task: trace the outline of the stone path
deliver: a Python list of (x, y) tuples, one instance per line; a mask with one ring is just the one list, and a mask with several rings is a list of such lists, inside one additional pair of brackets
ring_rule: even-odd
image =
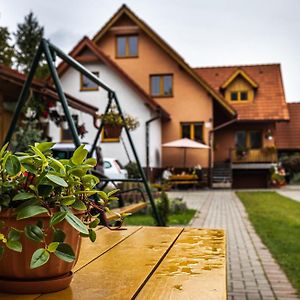
[(227, 230), (228, 252), (228, 269), (227, 276), (228, 300), (252, 300), (261, 299), (265, 300), (278, 299), (283, 300), (300, 299), (286, 277), (272, 257), (268, 249), (264, 246), (252, 227), (242, 204), (233, 191), (228, 190), (213, 191), (170, 192), (170, 197), (183, 197), (190, 208), (196, 209), (198, 213), (190, 225), (194, 227), (219, 228), (223, 228)]
[(298, 185), (292, 186), (294, 185), (290, 185), (288, 186), (287, 186), (277, 190), (277, 194), (278, 193), (284, 196), (292, 199), (296, 201), (300, 202), (300, 186)]

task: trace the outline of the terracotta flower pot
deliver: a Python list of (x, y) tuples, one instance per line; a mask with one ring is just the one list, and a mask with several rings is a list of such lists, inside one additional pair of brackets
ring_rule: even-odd
[(121, 133), (123, 127), (121, 125), (105, 124), (104, 125), (104, 130), (105, 138), (110, 138), (115, 139), (120, 137)]
[[(6, 248), (3, 257), (0, 258), (0, 292), (24, 294), (27, 293), (42, 293), (58, 291), (68, 287), (72, 279), (72, 269), (77, 261), (70, 263), (66, 262), (51, 254), (49, 261), (44, 265), (34, 269), (30, 269), (30, 263), (32, 255), (36, 249), (43, 247), (43, 243), (36, 242), (28, 239), (22, 233), (20, 240), (23, 246), (22, 252), (16, 252)], [(25, 225), (30, 224), (36, 224), (38, 220), (42, 220), (44, 225), (45, 230), (49, 233), (46, 239), (49, 244), (52, 240), (53, 232), (49, 225), (50, 218), (46, 214), (17, 221), (13, 215), (14, 209), (6, 209), (0, 213), (0, 219), (4, 221), (6, 226), (24, 230)], [(77, 258), (79, 254), (81, 242), (81, 237), (78, 231), (73, 228), (68, 222), (64, 220), (55, 227), (62, 229), (66, 235), (65, 242), (71, 246)], [(78, 212), (82, 215), (84, 213)]]

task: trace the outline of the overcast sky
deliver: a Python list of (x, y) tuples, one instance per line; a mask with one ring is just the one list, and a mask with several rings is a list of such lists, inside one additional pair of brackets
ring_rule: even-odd
[(287, 101), (300, 101), (300, 43), (300, 0), (129, 0), (125, 1), (111, 0), (0, 0), (0, 26), (7, 26), (11, 32), (15, 31), (18, 23), (22, 22), (31, 9), (37, 17), (40, 24), (44, 26), (46, 37), (68, 53), (78, 41), (85, 35), (91, 38), (103, 26), (122, 4), (126, 4), (184, 58), (192, 67), (276, 63), (281, 63)]

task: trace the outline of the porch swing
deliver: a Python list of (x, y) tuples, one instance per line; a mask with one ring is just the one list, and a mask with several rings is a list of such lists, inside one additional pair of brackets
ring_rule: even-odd
[[(140, 162), (131, 136), (129, 130), (126, 125), (125, 119), (119, 102), (116, 93), (110, 87), (79, 63), (70, 56), (45, 39), (42, 39), (34, 58), (27, 78), (24, 84), (18, 100), (15, 112), (12, 119), (11, 124), (7, 133), (4, 144), (10, 141), (15, 130), (19, 116), (27, 99), (31, 84), (39, 62), (41, 58), (42, 54), (44, 54), (50, 71), (51, 77), (53, 81), (69, 127), (75, 147), (79, 147), (81, 145), (75, 124), (72, 118), (62, 86), (54, 64), (56, 55), (60, 57), (64, 61), (107, 92), (108, 102), (104, 114), (108, 112), (113, 102), (124, 124), (124, 128), (127, 137), (140, 174), (140, 178), (117, 179), (104, 177), (95, 170), (95, 175), (99, 175), (104, 188), (109, 182), (114, 184), (117, 182), (135, 182), (143, 184), (145, 190), (139, 189), (142, 199), (145, 200), (144, 194), (146, 194), (150, 203), (154, 217), (158, 226), (163, 226), (165, 225), (157, 210), (150, 188)], [(145, 202), (126, 207), (122, 201), (122, 195), (120, 198), (120, 207), (117, 212), (125, 213), (134, 212), (146, 206)], [(90, 158), (92, 156), (99, 142), (99, 138), (103, 128), (103, 122), (101, 121), (89, 154)], [(108, 219), (112, 219), (115, 214), (107, 215)]]

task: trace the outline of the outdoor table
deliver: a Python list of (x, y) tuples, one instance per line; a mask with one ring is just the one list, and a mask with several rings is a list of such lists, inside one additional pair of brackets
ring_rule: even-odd
[(96, 242), (92, 243), (87, 239), (83, 239), (81, 253), (74, 270), (75, 274), (70, 287), (59, 292), (40, 295), (16, 295), (0, 294), (0, 299), (13, 300), (31, 300), (35, 299), (44, 300), (67, 300), (76, 299), (80, 300), (119, 299), (206, 299), (226, 299), (226, 258), (225, 235), (224, 230), (175, 227), (129, 227), (125, 230), (111, 231), (106, 228), (98, 229)]

